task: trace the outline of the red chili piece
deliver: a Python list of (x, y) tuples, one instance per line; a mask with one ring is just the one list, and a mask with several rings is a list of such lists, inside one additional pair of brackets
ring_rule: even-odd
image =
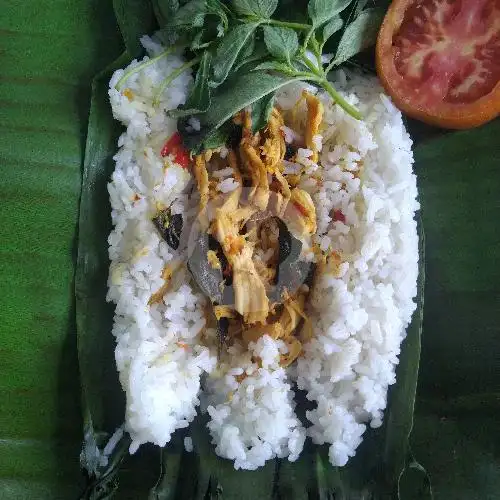
[(333, 221), (335, 222), (339, 221), (345, 224), (346, 220), (345, 216), (341, 210), (337, 209), (333, 211)]
[(182, 143), (182, 139), (178, 131), (169, 138), (163, 147), (160, 154), (163, 158), (170, 154), (174, 155), (174, 161), (185, 169), (188, 166), (190, 157), (188, 151), (183, 147)]
[(308, 215), (308, 213), (306, 209), (299, 203), (295, 201), (294, 200), (293, 204), (295, 207), (302, 215), (307, 217)]

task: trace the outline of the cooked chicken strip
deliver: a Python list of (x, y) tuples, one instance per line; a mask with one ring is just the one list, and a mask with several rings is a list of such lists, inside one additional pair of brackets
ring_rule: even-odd
[(240, 147), (240, 155), (245, 171), (250, 178), (251, 182), (251, 186), (248, 198), (250, 202), (261, 210), (265, 210), (268, 204), (270, 191), (267, 170), (265, 165), (260, 158), (259, 151), (249, 142), (242, 140)]
[(194, 174), (197, 184), (198, 190), (200, 194), (200, 212), (202, 212), (206, 206), (209, 198), (209, 186), (208, 173), (206, 167), (206, 163), (204, 155), (196, 155), (194, 163)]
[(318, 160), (318, 153), (317, 148), (313, 140), (314, 136), (318, 134), (323, 117), (324, 109), (323, 105), (319, 99), (314, 95), (304, 91), (307, 107), (307, 120), (305, 132), (305, 144), (307, 148), (313, 151), (313, 154), (311, 158), (312, 161), (317, 162)]
[(294, 188), (291, 192), (290, 202), (285, 213), (285, 221), (290, 225), (292, 230), (297, 234), (304, 237), (315, 233), (316, 229), (316, 210), (312, 199), (309, 193), (299, 188)]

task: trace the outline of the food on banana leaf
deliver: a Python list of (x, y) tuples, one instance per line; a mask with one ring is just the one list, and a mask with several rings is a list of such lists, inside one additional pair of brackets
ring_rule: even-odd
[[(354, 455), (368, 427), (381, 426), (389, 386), (394, 383), (401, 343), (415, 307), (418, 252), (415, 212), (418, 208), (411, 144), (400, 114), (374, 78), (356, 73), (337, 72), (337, 87), (346, 103), (356, 106), (365, 119), (359, 121), (334, 102), (328, 92), (295, 80), (277, 92), (261, 128), (255, 128), (255, 110), (245, 108), (232, 115), (226, 141), (190, 154), (179, 138), (178, 121), (168, 114), (184, 103), (193, 80), (188, 71), (179, 72), (155, 103), (157, 87), (186, 62), (175, 51), (134, 72), (137, 62), (113, 75), (109, 93), (114, 115), (126, 128), (115, 157), (116, 165), (109, 187), (114, 228), (109, 238), (111, 266), (108, 299), (116, 304), (113, 334), (116, 338), (116, 362), (127, 403), (125, 428), (131, 438), (131, 454), (146, 442), (166, 446), (176, 429), (187, 428), (198, 412), (205, 412), (216, 453), (234, 462), (234, 468), (255, 469), (274, 457), (298, 459), (307, 437), (317, 444), (328, 443), (330, 463), (342, 466)], [(297, 418), (294, 388), (304, 390), (313, 407), (307, 414), (307, 423)], [(165, 50), (155, 40), (146, 37), (143, 44), (153, 58)], [(191, 116), (188, 127), (195, 132), (203, 125)], [(127, 71), (126, 92), (116, 84), (123, 79)]]

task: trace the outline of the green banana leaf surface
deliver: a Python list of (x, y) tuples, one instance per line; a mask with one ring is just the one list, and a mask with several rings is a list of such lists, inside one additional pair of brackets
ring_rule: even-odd
[[(114, 493), (116, 498), (398, 498), (430, 498), (430, 487), (420, 462), (431, 476), (434, 499), (497, 499), (500, 485), (500, 439), (497, 427), (500, 387), (500, 296), (499, 292), (500, 206), (497, 195), (500, 182), (500, 125), (497, 121), (473, 131), (441, 133), (410, 121), (410, 131), (417, 142), (415, 154), (421, 205), (421, 227), (425, 228), (425, 312), (421, 323), (422, 299), (404, 345), (396, 385), (392, 390), (383, 428), (366, 438), (355, 459), (344, 470), (330, 467), (322, 449), (309, 447), (297, 463), (275, 462), (256, 472), (233, 471), (231, 464), (215, 457), (202, 421), (193, 426), (196, 454), (184, 454), (180, 432), (165, 450), (147, 446), (132, 457), (126, 456), (127, 442), (122, 440), (108, 466), (95, 465), (86, 481), (79, 471), (80, 442), (101, 447), (123, 419), (123, 398), (114, 366), (111, 326), (113, 309), (105, 302), (107, 267), (107, 234), (110, 228), (106, 183), (113, 166), (111, 159), (120, 129), (113, 120), (106, 99), (108, 71), (101, 72), (91, 88), (91, 78), (126, 51), (116, 64), (122, 65), (139, 54), (138, 36), (155, 28), (153, 13), (163, 2), (144, 8), (145, 2), (115, 2), (116, 18), (110, 2), (91, 0), (56, 0), (52, 2), (7, 0), (0, 11), (0, 34), (2, 38), (0, 85), (0, 157), (2, 166), (0, 220), (3, 234), (0, 261), (3, 289), (0, 301), (0, 499), (106, 498)], [(414, 416), (413, 397), (418, 369), (420, 373)], [(405, 444), (413, 423), (410, 445)]]

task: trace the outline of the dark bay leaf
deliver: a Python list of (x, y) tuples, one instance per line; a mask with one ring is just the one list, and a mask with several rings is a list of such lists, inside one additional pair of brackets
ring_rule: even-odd
[[(188, 262), (188, 268), (190, 272), (201, 291), (215, 303), (222, 303), (223, 297), (222, 293), (220, 289), (220, 285), (223, 281), (222, 270), (212, 268), (205, 257), (206, 253), (209, 249), (208, 245), (208, 237), (200, 239), (200, 240), (191, 255)], [(207, 241), (207, 245), (204, 245), (205, 240)]]
[(171, 215), (169, 208), (161, 211), (153, 217), (152, 221), (159, 233), (169, 246), (175, 250), (178, 248), (183, 226), (183, 219), (181, 214), (175, 214)]

